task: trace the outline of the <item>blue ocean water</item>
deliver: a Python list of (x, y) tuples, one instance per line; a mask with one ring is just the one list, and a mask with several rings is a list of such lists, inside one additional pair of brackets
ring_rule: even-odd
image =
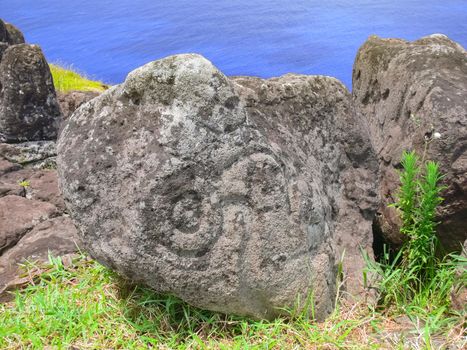
[(92, 77), (111, 83), (122, 82), (129, 71), (150, 61), (177, 53), (196, 52), (204, 55), (227, 75), (252, 75), (264, 77), (278, 76), (290, 72), (309, 74), (323, 74), (337, 77), (350, 87), (352, 66), (358, 47), (373, 33), (383, 37), (397, 37), (411, 40), (434, 33), (444, 33), (465, 47), (467, 43), (467, 0), (288, 0), (131, 0), (0, 0), (0, 18), (17, 25), (25, 34), (27, 41), (41, 45), (49, 61), (70, 65)]

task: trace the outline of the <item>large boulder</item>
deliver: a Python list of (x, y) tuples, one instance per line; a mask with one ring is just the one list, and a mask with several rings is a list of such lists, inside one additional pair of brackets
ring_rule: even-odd
[(0, 65), (0, 142), (12, 142), (25, 141), (48, 140), (56, 138), (60, 119), (60, 110), (56, 98), (55, 91), (49, 67), (40, 48), (35, 45), (19, 44), (9, 46), (3, 54)]
[(462, 47), (445, 36), (437, 34), (412, 42), (395, 39), (382, 39), (375, 36), (369, 38), (359, 50), (355, 62), (353, 72), (353, 96), (357, 107), (368, 121), (372, 143), (379, 158), (380, 174), (381, 179), (379, 190), (382, 199), (376, 227), (382, 234), (384, 239), (395, 245), (400, 245), (404, 238), (399, 233), (400, 222), (397, 210), (387, 205), (395, 201), (399, 181), (397, 171), (400, 167), (400, 161), (403, 150), (415, 150), (426, 159), (437, 161), (445, 175), (443, 182), (448, 188), (441, 194), (445, 199), (439, 209), (437, 220), (441, 222), (438, 228), (440, 239), (448, 250), (459, 249), (467, 236), (466, 223), (467, 209), (467, 53)]
[[(245, 104), (250, 117), (268, 138), (269, 142), (277, 147), (293, 161), (298, 172), (303, 172), (303, 180), (316, 191), (316, 187), (322, 189), (313, 195), (324, 198), (331, 207), (332, 213), (316, 208), (309, 220), (315, 224), (308, 228), (318, 232), (326, 232), (321, 225), (329, 225), (337, 248), (338, 259), (343, 259), (343, 266), (346, 278), (345, 283), (346, 290), (355, 296), (363, 291), (363, 270), (366, 265), (362, 255), (362, 249), (373, 257), (373, 238), (372, 223), (378, 202), (376, 180), (378, 165), (370, 143), (366, 126), (353, 109), (350, 92), (337, 80), (329, 77), (288, 74), (282, 77), (264, 80), (258, 78), (244, 77), (233, 78), (236, 83), (242, 86), (238, 94), (245, 100)], [(302, 162), (306, 165), (298, 166)], [(296, 161), (297, 156), (301, 162)]]
[[(59, 178), (65, 201), (87, 248), (93, 257), (136, 282), (142, 282), (161, 292), (174, 294), (194, 305), (211, 310), (270, 319), (309, 295), (313, 295), (316, 317), (322, 319), (332, 310), (336, 291), (336, 253), (334, 237), (344, 225), (349, 229), (357, 220), (366, 232), (356, 232), (354, 247), (370, 232), (375, 192), (370, 193), (375, 180), (374, 173), (361, 165), (372, 156), (368, 140), (358, 133), (359, 126), (352, 108), (350, 95), (342, 84), (333, 78), (289, 75), (278, 79), (267, 80), (240, 78), (229, 80), (208, 61), (199, 55), (179, 55), (150, 63), (130, 73), (125, 82), (110, 89), (81, 107), (66, 121), (57, 145)], [(361, 191), (371, 204), (348, 204), (345, 183), (353, 173), (357, 186), (363, 181)], [(349, 193), (357, 194), (349, 185)]]

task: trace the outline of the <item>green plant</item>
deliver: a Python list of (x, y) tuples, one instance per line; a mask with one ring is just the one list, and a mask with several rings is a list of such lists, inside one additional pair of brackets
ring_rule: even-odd
[(400, 173), (400, 179), (401, 183), (396, 202), (392, 206), (398, 209), (402, 222), (401, 231), (407, 238), (406, 242), (393, 259), (385, 246), (383, 258), (378, 262), (373, 262), (367, 257), (368, 270), (374, 273), (379, 277), (378, 288), (380, 295), (379, 303), (386, 308), (393, 305), (400, 310), (432, 320), (433, 313), (445, 313), (449, 311), (450, 303), (450, 293), (458, 283), (465, 283), (466, 277), (466, 258), (452, 254), (444, 257), (439, 256), (439, 243), (436, 233), (437, 222), (435, 220), (437, 206), (443, 201), (439, 194), (444, 188), (438, 184), (442, 177), (437, 163), (430, 161), (420, 161), (415, 152), (404, 152), (401, 163), (403, 169)]
[(26, 180), (23, 180), (18, 183), (18, 184), (25, 189), (30, 186), (30, 181)]
[(402, 267), (414, 277), (411, 282), (411, 286), (420, 288), (430, 282), (435, 276), (437, 265), (441, 262), (437, 259), (436, 254), (439, 244), (435, 229), (437, 224), (435, 220), (436, 208), (442, 201), (440, 193), (444, 188), (438, 184), (442, 177), (437, 163), (430, 161), (426, 162), (423, 175), (419, 163), (419, 159), (415, 152), (404, 152), (402, 159), (403, 170), (400, 174), (401, 185), (397, 201), (392, 205), (399, 209), (403, 223), (400, 231), (409, 238), (403, 250)]

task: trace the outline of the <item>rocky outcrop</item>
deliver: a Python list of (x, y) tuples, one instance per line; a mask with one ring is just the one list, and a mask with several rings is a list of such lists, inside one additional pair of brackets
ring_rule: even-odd
[[(21, 144), (0, 144), (0, 301), (8, 300), (10, 296), (6, 292), (18, 279), (19, 270), (17, 265), (27, 260), (47, 261), (49, 252), (54, 255), (64, 255), (77, 252), (79, 239), (76, 234), (75, 226), (67, 216), (62, 197), (59, 191), (56, 170), (42, 167), (55, 164), (54, 153), (47, 159), (47, 152), (37, 152), (37, 148)], [(18, 162), (18, 158), (30, 160), (27, 162)], [(16, 151), (21, 150), (21, 156)], [(9, 160), (3, 157), (9, 156)]]
[(0, 65), (0, 84), (2, 91), (0, 98), (0, 142), (12, 142), (25, 141), (48, 140), (56, 138), (60, 119), (60, 111), (57, 101), (49, 67), (39, 47), (34, 45), (20, 44), (9, 46), (4, 53)]
[(38, 223), (56, 215), (56, 208), (48, 203), (26, 199), (22, 197), (13, 195), (7, 195), (7, 196), (0, 198), (0, 254), (5, 250), (16, 244), (19, 240), (26, 232), (34, 227)]
[(375, 184), (376, 163), (351, 104), (351, 97), (343, 85), (333, 78), (290, 75), (270, 80), (247, 78), (228, 79), (205, 59), (196, 55), (179, 55), (150, 63), (132, 72), (122, 85), (116, 86), (79, 108), (65, 124), (58, 143), (58, 166), (62, 191), (68, 208), (91, 255), (136, 282), (144, 282), (158, 291), (172, 293), (194, 305), (207, 309), (262, 318), (275, 317), (285, 308), (313, 293), (316, 316), (321, 319), (332, 310), (336, 289), (336, 240), (343, 246), (351, 239), (341, 238), (356, 222), (361, 229), (352, 245), (371, 246), (371, 223), (376, 201)]
[(49, 67), (39, 47), (25, 44), (23, 35), (17, 28), (0, 20), (0, 300), (5, 300), (6, 295), (5, 291), (18, 277), (18, 264), (27, 259), (38, 260), (47, 260), (49, 252), (61, 255), (76, 252), (77, 246), (76, 228), (66, 214), (64, 202), (58, 188), (55, 164), (56, 149), (55, 144), (60, 118), (60, 111), (57, 103)]
[(353, 71), (353, 93), (355, 104), (369, 124), (371, 140), (379, 159), (380, 173), (380, 183), (379, 192), (382, 199), (377, 222), (377, 227), (388, 241), (398, 246), (403, 240), (399, 232), (399, 219), (395, 209), (387, 206), (395, 201), (395, 194), (399, 184), (397, 171), (400, 167), (401, 154), (405, 150), (415, 150), (426, 159), (438, 161), (445, 176), (443, 182), (447, 187), (442, 195), (445, 199), (439, 209), (437, 219), (440, 223), (438, 230), (441, 241), (448, 250), (458, 249), (467, 237), (466, 223), (467, 209), (467, 53), (461, 46), (442, 35), (434, 35), (412, 42), (395, 39), (382, 39), (371, 36), (358, 52)]

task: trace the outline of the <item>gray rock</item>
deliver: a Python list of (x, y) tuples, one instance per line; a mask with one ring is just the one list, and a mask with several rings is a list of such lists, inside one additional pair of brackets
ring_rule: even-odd
[[(362, 162), (372, 157), (366, 138), (354, 139), (358, 126), (348, 92), (336, 79), (322, 77), (289, 76), (269, 81), (241, 79), (229, 80), (208, 61), (197, 55), (179, 55), (150, 63), (130, 73), (123, 84), (110, 89), (81, 107), (66, 122), (57, 144), (59, 178), (65, 201), (87, 248), (93, 257), (136, 282), (143, 282), (160, 292), (172, 293), (201, 308), (262, 318), (272, 318), (312, 292), (316, 306), (316, 317), (322, 320), (332, 309), (335, 296), (336, 272), (334, 237), (357, 218), (369, 229), (372, 208), (349, 203), (344, 180), (354, 173), (358, 184), (370, 172), (362, 168)], [(348, 205), (349, 213), (341, 212)]]
[(268, 140), (280, 148), (282, 154), (293, 160), (298, 154), (301, 160), (305, 162), (308, 174), (300, 167), (298, 171), (303, 173), (303, 181), (321, 190), (314, 196), (325, 197), (332, 212), (327, 212), (315, 207), (316, 211), (310, 219), (316, 224), (309, 227), (318, 232), (323, 232), (322, 223), (329, 225), (337, 248), (338, 258), (344, 257), (345, 286), (347, 291), (355, 295), (363, 292), (363, 269), (365, 265), (361, 252), (363, 248), (371, 258), (373, 253), (372, 221), (378, 204), (376, 178), (378, 166), (363, 120), (357, 116), (353, 108), (350, 94), (342, 84), (334, 78), (317, 76), (304, 76), (289, 74), (282, 77), (265, 80), (256, 78), (242, 77), (233, 79), (245, 88), (240, 91), (240, 95), (246, 98), (246, 104), (250, 116), (267, 136)]
[(0, 154), (8, 161), (20, 164), (26, 164), (35, 163), (46, 160), (52, 158), (56, 157), (56, 141), (32, 141), (31, 142), (15, 143), (11, 144), (5, 143), (0, 143)]
[(2, 93), (0, 95), (0, 142), (10, 142), (27, 141), (48, 140), (56, 138), (60, 119), (60, 111), (57, 101), (49, 67), (39, 47), (34, 45), (20, 44), (8, 47), (4, 53), (0, 65), (0, 84)]
[(353, 69), (353, 96), (357, 107), (368, 121), (372, 143), (379, 158), (380, 174), (381, 178), (379, 192), (382, 199), (377, 224), (385, 239), (395, 245), (399, 245), (404, 238), (399, 234), (400, 220), (394, 208), (388, 208), (388, 204), (394, 202), (399, 182), (397, 171), (400, 166), (401, 155), (404, 150), (416, 150), (421, 156), (426, 150), (425, 159), (435, 160), (440, 164), (442, 172), (446, 175), (443, 181), (447, 188), (441, 196), (445, 199), (439, 210), (437, 220), (441, 222), (438, 228), (438, 232), (444, 246), (449, 250), (460, 249), (461, 244), (467, 237), (466, 223), (467, 209), (467, 53), (461, 46), (443, 35), (437, 34), (412, 42), (395, 39), (383, 39), (373, 36), (359, 49)]

